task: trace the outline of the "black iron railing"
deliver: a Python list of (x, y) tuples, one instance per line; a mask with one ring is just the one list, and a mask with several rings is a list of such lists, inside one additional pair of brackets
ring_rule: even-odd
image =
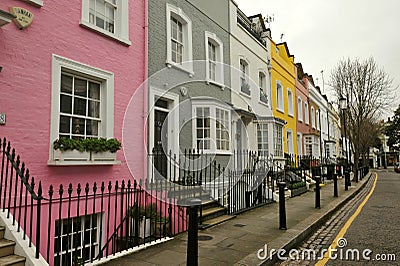
[[(237, 152), (235, 151), (228, 155), (217, 156), (200, 150), (192, 149), (187, 149), (181, 154), (173, 154), (172, 151), (165, 152), (161, 150), (153, 149), (153, 153), (149, 155), (149, 161), (154, 171), (147, 182), (149, 187), (155, 184), (165, 184), (166, 188), (169, 192), (166, 196), (165, 200), (170, 200), (171, 197), (175, 198), (175, 202), (182, 203), (190, 198), (200, 198), (204, 201), (214, 200), (226, 208), (228, 214), (234, 214), (240, 212), (258, 205), (267, 203), (273, 200), (273, 189), (276, 179), (272, 173), (274, 170), (269, 165), (267, 158), (260, 153), (246, 150)], [(168, 181), (166, 184), (160, 180)], [(225, 163), (217, 162), (218, 159)]]
[(5, 138), (0, 142), (1, 152), (0, 205), (1, 209), (18, 229), (24, 239), (29, 238), (29, 246), (35, 249), (35, 255), (37, 259), (41, 256), (51, 265), (70, 265), (91, 262), (109, 256), (126, 249), (158, 240), (187, 230), (187, 219), (186, 208), (175, 205), (172, 200), (166, 201), (160, 200), (162, 195), (166, 193), (161, 184), (157, 184), (153, 187), (144, 188), (135, 181), (116, 180), (105, 182), (81, 185), (70, 183), (67, 187), (61, 184), (56, 186), (40, 183), (37, 187), (34, 177), (30, 177), (29, 170), (16, 154), (15, 149), (11, 149), (11, 145)]
[(12, 219), (12, 225), (18, 224), (17, 231), (23, 233), (23, 239), (29, 238), (29, 247), (35, 246), (35, 258), (38, 259), (40, 255), (41, 245), (41, 229), (42, 213), (41, 209), (43, 197), (42, 193), (43, 191), (41, 181), (36, 190), (35, 189), (36, 184), (33, 175), (31, 178), (29, 171), (23, 162), (21, 164), (20, 156), (16, 154), (15, 149), (11, 149), (11, 145), (4, 137), (3, 142), (0, 138), (1, 156), (0, 196), (0, 201), (1, 211), (7, 214), (6, 219)]

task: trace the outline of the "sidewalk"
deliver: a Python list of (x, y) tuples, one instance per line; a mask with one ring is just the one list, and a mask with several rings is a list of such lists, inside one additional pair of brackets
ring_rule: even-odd
[[(309, 192), (297, 197), (286, 199), (287, 231), (279, 230), (279, 203), (274, 203), (260, 207), (239, 215), (234, 219), (203, 231), (199, 231), (199, 265), (248, 265), (273, 264), (270, 260), (261, 261), (257, 256), (257, 252), (267, 244), (268, 250), (283, 248), (287, 250), (301, 242), (313, 231), (324, 223), (334, 211), (338, 209), (361, 189), (368, 179), (369, 175), (358, 183), (353, 182), (348, 191), (344, 191), (344, 179), (339, 179), (339, 198), (333, 198), (333, 181), (321, 188), (321, 209), (315, 209), (315, 192)], [(187, 233), (176, 236), (172, 240), (111, 261), (105, 265), (117, 265), (186, 265)]]

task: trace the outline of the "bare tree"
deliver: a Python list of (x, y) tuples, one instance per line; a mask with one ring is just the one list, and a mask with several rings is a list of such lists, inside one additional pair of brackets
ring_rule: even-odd
[(374, 59), (371, 57), (363, 61), (357, 59), (353, 60), (349, 59), (340, 61), (336, 67), (331, 73), (330, 82), (338, 99), (344, 96), (348, 101), (348, 108), (346, 112), (347, 135), (351, 143), (351, 148), (354, 154), (354, 161), (355, 171), (359, 166), (359, 160), (361, 155), (365, 154), (367, 145), (375, 141), (376, 136), (372, 129), (376, 124), (375, 122), (384, 111), (388, 109), (393, 102), (394, 97), (391, 95), (396, 88), (393, 88), (393, 81), (385, 71), (377, 65)]

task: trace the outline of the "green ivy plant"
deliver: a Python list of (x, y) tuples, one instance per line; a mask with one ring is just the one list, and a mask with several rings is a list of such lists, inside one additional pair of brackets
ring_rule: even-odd
[(298, 182), (291, 184), (287, 187), (290, 189), (295, 189), (303, 187), (307, 186), (306, 185), (306, 183), (304, 182)]
[(121, 142), (117, 139), (114, 138), (110, 139), (101, 138), (97, 139), (77, 139), (61, 138), (53, 141), (53, 146), (55, 150), (65, 151), (70, 150), (77, 150), (81, 152), (85, 151), (98, 153), (99, 152), (105, 152), (109, 151), (113, 153), (121, 149)]

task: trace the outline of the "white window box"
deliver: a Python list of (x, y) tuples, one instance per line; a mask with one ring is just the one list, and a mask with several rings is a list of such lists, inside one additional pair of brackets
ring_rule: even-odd
[(116, 161), (116, 152), (113, 153), (108, 151), (106, 152), (101, 152), (95, 153), (97, 152), (91, 152), (91, 161), (95, 161), (93, 162), (100, 161)]
[(54, 155), (53, 157), (54, 161), (67, 162), (72, 162), (77, 161), (82, 162), (91, 160), (90, 159), (90, 153), (85, 151), (86, 152), (81, 152), (77, 150), (68, 150), (66, 151), (54, 150)]
[[(154, 225), (150, 218), (145, 218), (147, 219), (139, 219), (139, 237), (141, 238), (145, 238), (153, 235), (154, 233)], [(136, 222), (135, 218), (131, 218), (130, 236), (134, 236), (135, 234), (135, 226)]]
[(117, 165), (122, 163), (116, 160), (116, 153), (106, 152), (95, 153), (84, 151), (86, 152), (82, 152), (75, 150), (70, 150), (66, 151), (54, 150), (53, 158), (48, 161), (48, 166), (79, 166), (102, 165)]

